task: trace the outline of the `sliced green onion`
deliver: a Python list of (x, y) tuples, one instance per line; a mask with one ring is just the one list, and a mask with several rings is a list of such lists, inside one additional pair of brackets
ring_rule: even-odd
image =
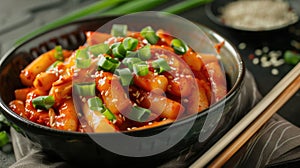
[(138, 53), (137, 51), (126, 51), (126, 57), (137, 57)]
[(77, 95), (84, 96), (95, 96), (96, 91), (95, 87), (96, 89), (96, 85), (95, 82), (87, 82), (85, 83), (76, 83), (74, 84), (74, 88), (76, 92), (77, 93), (79, 94)]
[(130, 37), (126, 37), (123, 41), (123, 45), (125, 50), (130, 51), (134, 50), (137, 46), (138, 44), (138, 40), (134, 38)]
[(88, 106), (90, 110), (101, 112), (107, 119), (111, 121), (116, 120), (116, 118), (114, 114), (107, 108), (104, 105), (102, 101), (99, 97), (91, 97), (93, 98), (89, 98), (87, 102), (88, 102)]
[(145, 61), (146, 60), (150, 59), (151, 58), (151, 54), (150, 45), (147, 45), (138, 50), (138, 56), (140, 59)]
[(158, 42), (159, 38), (156, 34), (156, 32), (151, 28), (153, 27), (148, 26), (144, 28), (143, 28), (140, 33), (141, 33), (141, 36), (145, 38), (150, 44), (156, 44)]
[(109, 56), (104, 57), (104, 56), (100, 58), (98, 62), (98, 70), (102, 70), (112, 72), (120, 65), (120, 62), (117, 60), (116, 60)]
[(112, 27), (111, 31), (111, 35), (113, 35), (115, 37), (125, 37), (127, 34), (127, 25), (119, 24), (113, 24)]
[(8, 143), (9, 143), (9, 137), (7, 132), (5, 131), (1, 131), (0, 134), (0, 147), (2, 147)]
[(88, 50), (95, 56), (97, 56), (101, 54), (109, 54), (110, 49), (108, 44), (100, 43), (101, 44), (97, 44), (89, 47)]
[(107, 108), (103, 108), (105, 109), (101, 112), (108, 120), (112, 121), (116, 120), (116, 118), (114, 114)]
[(134, 73), (138, 75), (139, 76), (144, 76), (148, 74), (149, 70), (148, 65), (145, 63), (135, 63), (137, 64), (133, 64), (133, 69)]
[(54, 69), (57, 65), (58, 64), (63, 62), (61, 61), (55, 61), (54, 63), (49, 66), (46, 70), (47, 71)]
[(55, 51), (54, 56), (57, 60), (62, 61), (64, 60), (63, 51), (62, 47), (60, 45), (55, 47)]
[(175, 53), (181, 55), (187, 52), (188, 51), (188, 47), (186, 43), (183, 41), (179, 39), (173, 39), (171, 42), (171, 47), (174, 49)]
[(129, 58), (131, 57), (127, 58), (127, 57), (123, 59), (122, 62), (125, 66), (127, 66), (132, 72), (133, 70), (133, 64), (138, 63), (144, 62), (139, 58), (134, 58), (136, 57)]
[(32, 98), (32, 103), (34, 107), (34, 108), (39, 109), (44, 109), (48, 110), (50, 108), (54, 105), (55, 101), (53, 96), (39, 96), (37, 97), (33, 99)]
[(171, 69), (171, 68), (167, 62), (164, 58), (160, 58), (158, 59), (153, 61), (152, 64), (152, 65), (157, 72), (160, 73), (164, 72), (165, 71), (170, 71)]
[(112, 48), (112, 53), (114, 57), (119, 58), (124, 58), (126, 55), (126, 50), (124, 48), (123, 43), (116, 43)]
[(300, 54), (298, 54), (295, 52), (288, 50), (286, 51), (285, 51), (284, 55), (284, 59), (286, 63), (293, 65), (296, 65), (299, 61), (300, 63)]
[(120, 81), (121, 79), (121, 84), (124, 86), (128, 86), (132, 83), (132, 79), (133, 77), (132, 73), (129, 68), (124, 68), (122, 69), (118, 69), (116, 70), (116, 74), (119, 75)]
[(101, 99), (100, 98), (96, 96), (96, 97), (89, 98), (87, 102), (88, 102), (88, 105), (90, 109), (94, 111), (99, 111), (100, 113), (103, 109), (104, 111), (103, 103)]
[(83, 48), (85, 49), (80, 49), (76, 50), (75, 57), (76, 58), (75, 63), (77, 68), (81, 68), (83, 69), (88, 68), (91, 64), (91, 60), (89, 54), (87, 52), (87, 48)]
[(132, 106), (132, 111), (129, 113), (128, 118), (130, 118), (132, 120), (140, 122), (144, 122), (148, 120), (150, 116), (151, 112), (149, 109), (143, 108), (138, 106), (134, 106), (133, 108)]

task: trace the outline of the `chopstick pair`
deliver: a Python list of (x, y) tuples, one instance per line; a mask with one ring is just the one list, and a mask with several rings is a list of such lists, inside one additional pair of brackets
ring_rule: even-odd
[(218, 167), (222, 167), (243, 145), (265, 124), (286, 102), (299, 90), (300, 86), (300, 63), (298, 63), (274, 88), (246, 115), (232, 128), (217, 142), (205, 153), (190, 166), (190, 168), (208, 167), (211, 168)]

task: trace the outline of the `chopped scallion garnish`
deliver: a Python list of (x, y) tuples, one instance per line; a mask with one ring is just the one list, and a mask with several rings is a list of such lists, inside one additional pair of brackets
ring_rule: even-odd
[(143, 108), (138, 106), (134, 106), (133, 108), (132, 106), (132, 110), (129, 114), (128, 118), (130, 118), (132, 120), (140, 122), (144, 122), (148, 120), (150, 116), (151, 112), (149, 109)]
[(150, 44), (156, 44), (158, 42), (159, 38), (156, 34), (156, 32), (151, 28), (153, 27), (148, 26), (144, 28), (143, 28), (140, 33), (141, 33), (141, 36), (145, 38)]
[(121, 84), (124, 86), (129, 86), (131, 84), (133, 76), (132, 73), (129, 68), (124, 68), (122, 69), (118, 69), (116, 70), (116, 74), (118, 75), (121, 81)]
[(147, 45), (138, 50), (138, 56), (140, 59), (145, 61), (146, 60), (150, 59), (151, 58), (151, 54), (150, 45)]
[(148, 74), (149, 70), (148, 65), (145, 63), (135, 63), (137, 64), (133, 64), (133, 69), (134, 73), (138, 75), (139, 76), (144, 76)]
[(54, 69), (57, 65), (58, 64), (63, 62), (61, 61), (56, 61), (48, 67), (46, 71), (48, 71)]
[(113, 24), (112, 27), (111, 31), (111, 35), (113, 35), (115, 37), (125, 37), (127, 34), (127, 25), (119, 24)]
[(47, 110), (53, 106), (55, 102), (54, 97), (50, 95), (51, 96), (39, 96), (35, 98), (32, 99), (32, 103), (34, 108), (39, 109), (45, 109)]
[(88, 82), (84, 83), (76, 83), (74, 84), (74, 88), (76, 92), (79, 96), (95, 96), (96, 92), (96, 86), (95, 82)]
[(88, 105), (90, 109), (94, 111), (99, 111), (100, 113), (103, 109), (104, 110), (103, 104), (101, 99), (98, 97), (91, 97), (93, 98), (89, 98), (88, 101)]
[(126, 57), (137, 57), (138, 53), (137, 51), (126, 51)]
[(99, 44), (93, 45), (88, 48), (88, 49), (94, 56), (98, 56), (100, 54), (109, 54), (110, 49), (108, 44), (101, 43)]
[(131, 58), (127, 58), (127, 57), (123, 59), (122, 62), (122, 63), (128, 67), (132, 72), (133, 70), (133, 64), (138, 63), (144, 62), (139, 58), (134, 58), (136, 57)]
[(9, 137), (7, 132), (5, 131), (1, 131), (0, 134), (0, 148), (8, 143), (9, 143)]
[(87, 52), (87, 48), (83, 48), (85, 49), (80, 49), (76, 50), (75, 56), (76, 60), (75, 59), (76, 67), (79, 68), (83, 68), (81, 69), (88, 68), (91, 64), (91, 60), (89, 54)]
[(114, 57), (119, 58), (124, 58), (126, 55), (126, 50), (124, 48), (123, 43), (116, 43), (112, 48), (112, 53)]
[(55, 51), (54, 56), (57, 60), (62, 61), (64, 60), (63, 51), (62, 47), (59, 45), (55, 47)]
[(102, 70), (112, 72), (120, 65), (120, 62), (117, 60), (116, 60), (109, 56), (104, 57), (104, 56), (100, 58), (98, 62), (98, 70)]
[(300, 54), (289, 50), (288, 50), (284, 52), (284, 59), (287, 64), (296, 65), (299, 61), (300, 63)]
[(114, 114), (107, 108), (103, 108), (105, 109), (101, 112), (108, 120), (112, 121), (116, 120), (116, 118)]
[(123, 41), (123, 45), (125, 50), (130, 51), (134, 50), (137, 46), (138, 44), (138, 40), (134, 38), (130, 37), (126, 37)]
[(171, 42), (171, 47), (174, 49), (175, 53), (181, 55), (187, 52), (188, 51), (188, 47), (186, 43), (183, 41), (179, 39), (173, 39)]
[(171, 69), (169, 65), (165, 59), (164, 58), (160, 58), (158, 59), (153, 61), (152, 64), (152, 65), (157, 72), (160, 73), (164, 72), (165, 71), (170, 71)]

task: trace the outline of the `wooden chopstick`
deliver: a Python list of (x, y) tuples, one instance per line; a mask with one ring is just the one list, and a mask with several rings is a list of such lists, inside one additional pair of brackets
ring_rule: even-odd
[(213, 161), (208, 167), (210, 168), (223, 166), (245, 143), (270, 119), (287, 101), (288, 100), (294, 95), (294, 93), (298, 91), (300, 87), (300, 77), (299, 75), (285, 91), (273, 102), (271, 104), (249, 127), (223, 152), (215, 159)]
[[(290, 92), (286, 94), (294, 94), (299, 88), (300, 63), (298, 63), (285, 77), (281, 79), (265, 97), (251, 110), (233, 127), (218, 141), (205, 153), (193, 163), (190, 167), (191, 168), (207, 167), (207, 164), (212, 161), (215, 157), (231, 143), (254, 121), (268, 108), (269, 113), (271, 110), (273, 114), (268, 114), (271, 116), (275, 113), (277, 108), (280, 108), (281, 105), (277, 107), (271, 107), (271, 105), (274, 106), (276, 103), (273, 103), (276, 99), (279, 103), (281, 100), (284, 105), (283, 97), (287, 102), (289, 95), (282, 95), (283, 92), (288, 89), (291, 84), (295, 87), (292, 90), (284, 92)], [(225, 163), (234, 153), (234, 151), (229, 151), (233, 153), (228, 157), (224, 160), (218, 160), (219, 164)], [(266, 121), (264, 123), (267, 121), (267, 116), (265, 116)], [(211, 165), (212, 168), (215, 165)], [(217, 162), (218, 157), (215, 161)], [(247, 141), (246, 139), (242, 141)], [(257, 128), (260, 129), (257, 125)], [(296, 87), (293, 85), (297, 85)], [(246, 138), (250, 138), (250, 136)], [(252, 131), (254, 130), (249, 130)]]

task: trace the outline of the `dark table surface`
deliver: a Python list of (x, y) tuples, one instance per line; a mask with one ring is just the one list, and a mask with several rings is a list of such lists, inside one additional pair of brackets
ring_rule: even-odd
[[(259, 65), (254, 65), (249, 56), (254, 54), (256, 49), (262, 49), (266, 46), (271, 51), (278, 51), (283, 52), (287, 50), (300, 51), (290, 44), (292, 40), (300, 41), (300, 23), (279, 31), (267, 32), (262, 33), (244, 32), (235, 30), (220, 26), (208, 18), (205, 10), (205, 6), (201, 6), (180, 14), (179, 15), (190, 20), (201, 24), (210, 28), (224, 37), (234, 45), (235, 45), (245, 63), (247, 69), (252, 72), (256, 80), (258, 88), (262, 95), (266, 95), (271, 90), (293, 66), (286, 64), (276, 67), (279, 71), (279, 75), (272, 75), (271, 71), (273, 67), (264, 68)], [(20, 1), (14, 0), (1, 0), (0, 11), (0, 19), (2, 23), (0, 26), (0, 51), (1, 57), (11, 47), (14, 41), (28, 32), (56, 18), (74, 10), (82, 6), (87, 5), (95, 1), (96, 0), (74, 0), (66, 2), (62, 0), (51, 0), (42, 2), (37, 0)], [(299, 113), (300, 105), (300, 90), (277, 112), (282, 116), (295, 125), (300, 126), (300, 117)], [(14, 162), (13, 154), (5, 154), (0, 151), (0, 167), (6, 167)], [(241, 43), (246, 45), (245, 49), (238, 48)], [(157, 10), (158, 10), (170, 4), (169, 2), (168, 4), (158, 7)], [(15, 9), (16, 12), (12, 12), (11, 9)], [(16, 10), (16, 3), (17, 7), (20, 10)]]

